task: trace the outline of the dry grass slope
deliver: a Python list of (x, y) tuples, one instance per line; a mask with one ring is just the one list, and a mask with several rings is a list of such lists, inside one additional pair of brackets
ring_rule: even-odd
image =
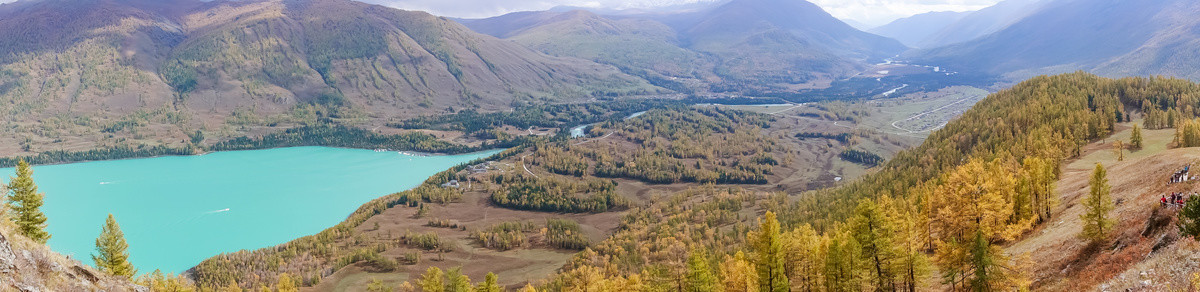
[(0, 225), (0, 291), (149, 291), (144, 287), (135, 285), (126, 279), (105, 275), (89, 266), (54, 252), (44, 245), (34, 242), (15, 233), (6, 218)]
[[(1081, 157), (1066, 164), (1057, 187), (1060, 202), (1050, 221), (1007, 247), (1007, 251), (1012, 255), (1029, 254), (1035, 260), (1034, 273), (1034, 289), (1052, 291), (1073, 291), (1092, 290), (1115, 291), (1183, 291), (1196, 288), (1189, 286), (1192, 274), (1200, 271), (1196, 256), (1200, 246), (1193, 240), (1180, 238), (1175, 223), (1178, 209), (1159, 208), (1160, 195), (1172, 192), (1200, 192), (1200, 186), (1193, 182), (1167, 185), (1170, 175), (1185, 164), (1200, 162), (1200, 151), (1195, 148), (1166, 149), (1173, 136), (1174, 130), (1156, 130), (1144, 131), (1146, 145), (1144, 149), (1127, 154), (1125, 160), (1118, 162), (1111, 148), (1113, 139), (1128, 140), (1130, 124), (1125, 124), (1115, 136), (1085, 146)], [(1077, 238), (1083, 223), (1079, 217), (1086, 209), (1081, 202), (1088, 192), (1088, 182), (1095, 163), (1104, 164), (1107, 169), (1116, 209), (1110, 214), (1117, 220), (1116, 229), (1104, 245), (1089, 247), (1085, 240)]]

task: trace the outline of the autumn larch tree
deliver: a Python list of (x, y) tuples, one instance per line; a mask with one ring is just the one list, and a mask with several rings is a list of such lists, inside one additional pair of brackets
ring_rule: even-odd
[(725, 260), (721, 265), (720, 273), (723, 284), (723, 291), (730, 292), (758, 292), (758, 275), (754, 269), (754, 265), (749, 262), (743, 252), (739, 251), (733, 256), (726, 256)]
[(1097, 163), (1089, 182), (1089, 193), (1082, 202), (1086, 209), (1085, 213), (1080, 215), (1084, 223), (1083, 229), (1080, 235), (1083, 238), (1088, 240), (1092, 243), (1098, 243), (1103, 240), (1112, 229), (1114, 222), (1108, 215), (1114, 208), (1114, 204), (1110, 196), (1111, 188), (1108, 183), (1106, 171), (1102, 164)]
[(447, 280), (446, 285), (446, 292), (471, 292), (473, 287), (471, 285), (470, 279), (466, 275), (462, 273), (461, 267), (455, 267), (447, 271), (446, 276)]
[(708, 258), (704, 249), (697, 249), (689, 255), (687, 265), (688, 270), (686, 287), (685, 291), (692, 292), (706, 292), (717, 291), (716, 286), (716, 280), (708, 264)]
[(896, 290), (893, 268), (893, 259), (896, 253), (892, 237), (896, 234), (890, 218), (882, 212), (880, 207), (872, 199), (863, 199), (856, 209), (855, 215), (850, 222), (850, 230), (861, 248), (860, 255), (869, 267), (874, 279), (875, 290)]
[(292, 279), (290, 275), (284, 273), (279, 276), (278, 282), (276, 286), (276, 292), (298, 292), (299, 290), (296, 282)]
[(388, 286), (380, 280), (374, 277), (368, 285), (366, 290), (369, 292), (391, 292), (395, 290)]
[(1133, 150), (1140, 150), (1143, 146), (1143, 140), (1141, 130), (1139, 126), (1135, 124), (1132, 129), (1130, 140), (1130, 148)]
[(475, 291), (480, 292), (500, 292), (504, 289), (498, 285), (498, 277), (494, 273), (490, 272), (485, 276), (485, 281), (477, 286)]
[(1117, 158), (1117, 161), (1123, 161), (1124, 159), (1124, 149), (1125, 147), (1123, 141), (1119, 140), (1115, 140), (1113, 144), (1113, 148), (1114, 154)]
[(823, 276), (823, 266), (825, 262), (824, 246), (825, 238), (819, 235), (809, 224), (805, 224), (784, 234), (784, 240), (785, 266), (786, 274), (796, 291), (821, 291), (820, 280)]
[(748, 240), (751, 244), (755, 253), (755, 263), (759, 279), (759, 290), (765, 292), (772, 292), (789, 291), (790, 286), (784, 270), (782, 244), (780, 233), (780, 224), (777, 219), (775, 213), (768, 211), (760, 223), (760, 229), (749, 234)]
[(99, 236), (95, 241), (95, 244), (98, 254), (92, 257), (97, 268), (106, 273), (112, 275), (130, 278), (136, 274), (136, 270), (128, 260), (129, 256), (127, 251), (128, 245), (120, 228), (112, 214), (109, 214)]
[(445, 287), (444, 274), (442, 270), (436, 267), (430, 267), (422, 276), (420, 282), (421, 289), (426, 292), (445, 292)]
[(1007, 265), (1008, 259), (1002, 252), (995, 252), (994, 242), (1013, 239), (1032, 225), (1034, 217), (1022, 218), (1014, 216), (1014, 200), (1017, 196), (1017, 179), (1014, 174), (1019, 172), (1015, 163), (999, 159), (989, 162), (972, 160), (949, 173), (930, 199), (930, 206), (935, 206), (930, 216), (931, 232), (937, 235), (934, 239), (936, 248), (934, 258), (948, 284), (964, 287), (1002, 287), (1015, 280), (1004, 275), (990, 273), (998, 265)]

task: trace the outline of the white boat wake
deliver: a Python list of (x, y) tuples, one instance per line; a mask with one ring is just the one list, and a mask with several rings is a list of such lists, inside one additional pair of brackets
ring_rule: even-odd
[(230, 211), (230, 208), (225, 208), (225, 209), (210, 211), (205, 213), (205, 214), (209, 214), (220, 213)]

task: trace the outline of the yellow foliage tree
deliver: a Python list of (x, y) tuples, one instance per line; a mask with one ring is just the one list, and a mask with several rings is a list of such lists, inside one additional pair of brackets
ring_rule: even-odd
[(725, 260), (720, 266), (720, 272), (724, 291), (729, 292), (759, 292), (758, 275), (753, 264), (748, 261), (744, 253), (739, 251), (735, 256), (726, 256)]
[(297, 285), (289, 275), (284, 273), (279, 276), (278, 284), (277, 282), (276, 288), (277, 292), (299, 292)]
[(998, 159), (990, 162), (973, 160), (953, 170), (930, 198), (930, 205), (935, 207), (931, 214), (930, 223), (936, 248), (935, 263), (940, 267), (947, 282), (953, 285), (980, 287), (996, 287), (1009, 279), (998, 273), (989, 273), (1000, 269), (993, 267), (1007, 263), (1007, 257), (992, 246), (995, 241), (1012, 239), (1032, 226), (1033, 218), (1014, 217), (1014, 200), (1017, 196), (1015, 175), (1018, 171), (1012, 163)]
[(796, 290), (801, 291), (821, 291), (820, 279), (823, 278), (823, 265), (826, 260), (822, 249), (824, 240), (810, 225), (806, 224), (784, 234), (783, 239), (786, 274)]

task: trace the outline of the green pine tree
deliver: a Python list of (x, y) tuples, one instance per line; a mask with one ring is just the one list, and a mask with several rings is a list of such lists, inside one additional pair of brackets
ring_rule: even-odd
[(1109, 217), (1109, 213), (1114, 209), (1114, 204), (1110, 196), (1111, 188), (1108, 183), (1106, 171), (1102, 165), (1098, 162), (1089, 183), (1090, 187), (1090, 192), (1084, 199), (1083, 203), (1086, 208), (1085, 214), (1081, 214), (1081, 218), (1084, 222), (1084, 226), (1080, 236), (1094, 243), (1102, 241), (1111, 230), (1115, 222)]
[(100, 270), (109, 274), (129, 278), (136, 274), (136, 270), (128, 260), (129, 256), (127, 251), (128, 245), (120, 228), (112, 214), (109, 214), (100, 234), (95, 243), (98, 254), (92, 256), (96, 266)]
[(716, 285), (717, 280), (708, 264), (708, 258), (706, 252), (702, 249), (697, 249), (689, 256), (687, 264), (688, 270), (686, 291), (691, 292), (706, 292), (717, 291)]
[(1135, 124), (1132, 129), (1130, 141), (1130, 148), (1134, 150), (1140, 150), (1143, 146), (1143, 140), (1140, 127)]
[(471, 292), (473, 289), (470, 280), (466, 275), (462, 273), (461, 267), (455, 267), (447, 271), (446, 276), (447, 279), (445, 292)]
[(790, 286), (784, 270), (784, 259), (780, 231), (781, 227), (774, 213), (768, 211), (760, 224), (760, 230), (753, 233), (749, 241), (753, 243), (756, 257), (756, 265), (759, 278), (759, 292), (774, 292), (789, 291)]
[(8, 188), (10, 192), (9, 201), (9, 206), (13, 212), (12, 219), (17, 226), (20, 234), (42, 244), (46, 243), (51, 236), (45, 230), (47, 217), (39, 210), (43, 203), (44, 194), (38, 193), (37, 187), (32, 178), (33, 172), (29, 164), (22, 160), (17, 163), (16, 177), (11, 178)]
[(984, 238), (982, 230), (976, 230), (971, 252), (971, 262), (974, 272), (974, 276), (970, 282), (973, 291), (996, 291), (997, 282), (1002, 278), (998, 273), (999, 266), (997, 264), (995, 251), (992, 245)]
[(1197, 240), (1200, 240), (1200, 198), (1194, 197), (1189, 197), (1178, 215), (1179, 219), (1178, 226), (1182, 235), (1191, 237)]
[(498, 285), (498, 277), (493, 273), (489, 272), (485, 277), (485, 281), (477, 286), (475, 290), (477, 292), (500, 292), (504, 289)]

